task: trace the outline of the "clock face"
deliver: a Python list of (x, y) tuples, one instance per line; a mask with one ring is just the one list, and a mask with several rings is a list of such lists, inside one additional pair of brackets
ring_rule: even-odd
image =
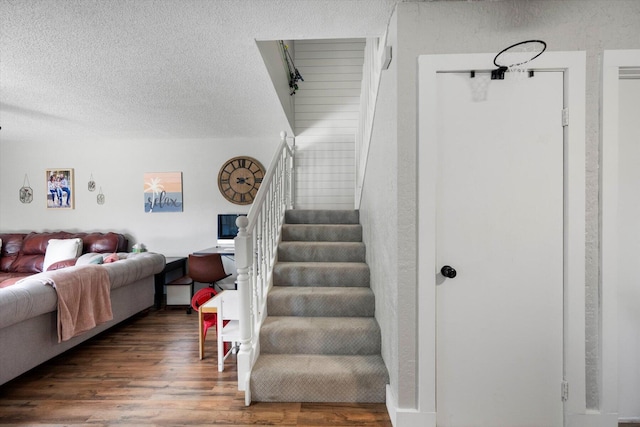
[(243, 205), (252, 203), (257, 193), (265, 174), (265, 170), (261, 163), (255, 159), (247, 156), (239, 156), (231, 159), (224, 163), (219, 172), (218, 177), (218, 186), (223, 196), (232, 203)]

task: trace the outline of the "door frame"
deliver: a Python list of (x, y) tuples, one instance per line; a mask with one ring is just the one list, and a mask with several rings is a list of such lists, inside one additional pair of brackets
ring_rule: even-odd
[[(536, 59), (534, 69), (564, 71), (564, 106), (570, 110), (570, 123), (564, 130), (564, 314), (563, 326), (564, 346), (564, 378), (569, 384), (569, 398), (564, 404), (565, 426), (570, 426), (575, 415), (586, 415), (585, 382), (585, 131), (585, 75), (586, 55), (584, 51), (569, 52), (548, 52)], [(487, 71), (493, 68), (493, 54), (454, 54), (450, 55), (423, 55), (418, 58), (419, 95), (418, 100), (418, 247), (418, 296), (419, 380), (420, 388), (418, 397), (420, 412), (433, 414), (429, 418), (435, 427), (436, 413), (436, 274), (436, 183), (437, 133), (436, 116), (438, 87), (436, 76), (438, 72), (448, 72)], [(559, 385), (558, 398), (562, 397)], [(557, 112), (560, 123), (561, 112)]]
[(600, 209), (601, 217), (600, 256), (601, 319), (602, 331), (600, 344), (601, 358), (600, 383), (601, 391), (601, 412), (606, 415), (617, 423), (618, 417), (618, 321), (617, 317), (618, 297), (617, 257), (618, 243), (617, 211), (618, 203), (619, 97), (619, 72), (621, 67), (640, 67), (640, 50), (605, 50), (603, 60), (601, 110), (600, 178), (601, 188)]

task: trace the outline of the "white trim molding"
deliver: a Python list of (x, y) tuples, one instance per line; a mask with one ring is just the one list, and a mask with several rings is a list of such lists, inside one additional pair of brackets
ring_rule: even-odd
[(618, 138), (619, 118), (619, 81), (620, 69), (624, 67), (640, 67), (640, 50), (605, 50), (603, 60), (601, 110), (600, 185), (600, 199), (601, 225), (600, 248), (602, 337), (601, 338), (601, 375), (600, 382), (601, 404), (600, 413), (614, 415), (617, 423), (608, 425), (617, 425), (618, 417), (618, 277), (617, 269), (618, 233), (617, 219), (618, 205), (618, 156), (619, 142)]

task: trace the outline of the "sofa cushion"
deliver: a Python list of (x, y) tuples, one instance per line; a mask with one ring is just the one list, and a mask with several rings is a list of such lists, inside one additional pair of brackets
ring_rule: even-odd
[(33, 255), (27, 255), (20, 253), (15, 259), (11, 265), (9, 271), (17, 273), (29, 273), (33, 274), (41, 272), (44, 259), (44, 255), (35, 254)]
[(106, 233), (91, 233), (83, 236), (83, 242), (84, 244), (83, 253), (102, 253), (125, 252), (127, 251), (128, 242), (124, 235), (111, 232)]
[(17, 257), (21, 249), (23, 240), (25, 235), (21, 233), (15, 233), (13, 234), (0, 234), (0, 238), (3, 240), (3, 244), (0, 250), (0, 271), (7, 272), (11, 270), (11, 266)]
[(55, 239), (69, 239), (79, 237), (68, 232), (30, 232), (24, 239), (21, 250), (21, 254), (26, 255), (45, 255), (50, 240)]
[(55, 262), (50, 265), (47, 269), (47, 271), (52, 271), (73, 266), (76, 265), (76, 258), (73, 258), (69, 259)]
[(45, 255), (49, 240), (54, 239), (65, 239), (77, 237), (68, 232), (31, 232), (24, 237), (21, 244), (18, 255), (9, 267), (8, 271), (22, 273), (38, 273), (43, 271), (43, 266)]
[(71, 239), (53, 239), (49, 240), (44, 259), (42, 270), (46, 272), (51, 265), (57, 262), (76, 258), (81, 255), (82, 247), (82, 239), (78, 238)]
[[(62, 239), (81, 238), (83, 242), (83, 252), (109, 253), (120, 252), (128, 252), (128, 240), (124, 234), (109, 232), (105, 233), (95, 232), (91, 233), (77, 232), (55, 231), (53, 232), (9, 233), (0, 233), (3, 244), (0, 250), (0, 272), (17, 273), (28, 273), (35, 274), (43, 271), (44, 259), (49, 240), (54, 239)], [(74, 264), (75, 261), (63, 264), (55, 263), (56, 266), (60, 268)]]

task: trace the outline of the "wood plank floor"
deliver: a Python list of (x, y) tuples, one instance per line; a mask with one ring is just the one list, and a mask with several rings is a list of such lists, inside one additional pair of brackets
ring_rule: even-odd
[(254, 403), (247, 408), (244, 404), (244, 393), (237, 390), (237, 374), (234, 360), (228, 359), (223, 373), (217, 372), (215, 338), (213, 333), (206, 342), (206, 359), (198, 360), (197, 313), (187, 315), (183, 309), (153, 310), (133, 318), (0, 387), (0, 425), (25, 426), (203, 426), (218, 425), (239, 426), (262, 425), (297, 426), (391, 426), (385, 404), (318, 404), (296, 403)]
[[(195, 313), (187, 316), (183, 310), (169, 309), (149, 312), (135, 317), (0, 387), (0, 425), (23, 426), (203, 426), (217, 425), (238, 426), (272, 425), (283, 426), (391, 426), (385, 404), (255, 403), (248, 407), (244, 406), (244, 393), (237, 391), (235, 360), (227, 360), (224, 373), (217, 372), (215, 337), (211, 335), (206, 344), (207, 356), (202, 362), (198, 358), (197, 319)], [(640, 427), (640, 424), (619, 424), (625, 427)]]

